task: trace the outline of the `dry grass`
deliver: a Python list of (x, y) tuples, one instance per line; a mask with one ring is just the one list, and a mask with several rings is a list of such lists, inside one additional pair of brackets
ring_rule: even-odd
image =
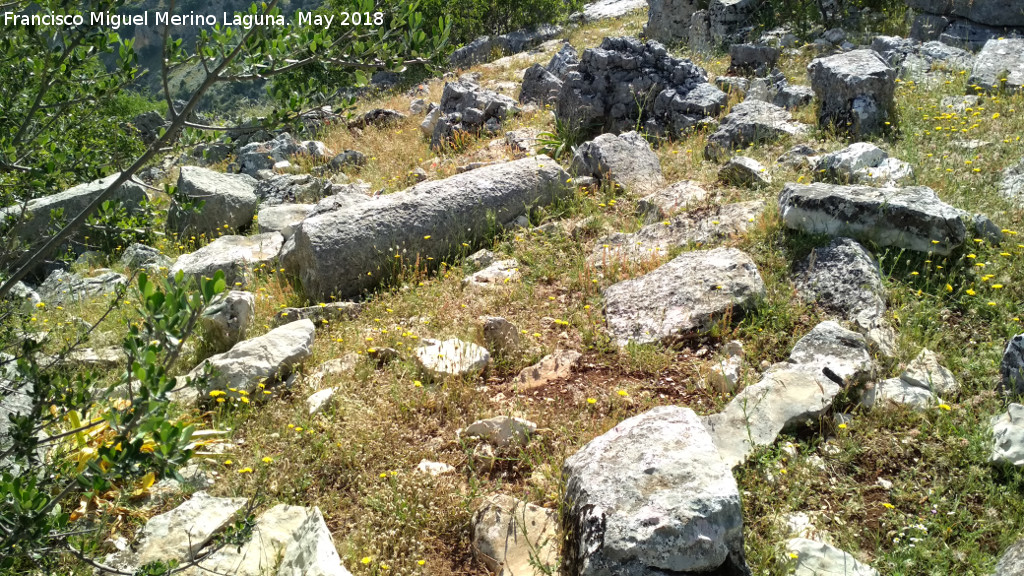
[[(207, 464), (223, 474), (214, 492), (220, 495), (259, 495), (267, 501), (320, 506), (348, 568), (356, 574), (484, 574), (484, 567), (471, 558), (469, 520), (483, 496), (503, 491), (546, 506), (559, 507), (562, 462), (582, 445), (623, 419), (659, 404), (682, 404), (704, 413), (715, 411), (731, 397), (701, 387), (721, 341), (744, 340), (748, 370), (743, 383), (755, 380), (760, 363), (783, 360), (795, 341), (825, 317), (814, 305), (798, 301), (790, 277), (791, 265), (823, 240), (785, 231), (774, 206), (783, 182), (809, 179), (811, 174), (777, 166), (774, 160), (796, 142), (780, 141), (744, 151), (771, 168), (775, 184), (758, 192), (718, 183), (718, 165), (703, 159), (704, 133), (657, 148), (667, 180), (694, 179), (721, 203), (764, 198), (770, 207), (745, 237), (726, 241), (752, 254), (767, 284), (767, 297), (757, 310), (707, 340), (679, 350), (656, 345), (616, 348), (605, 334), (600, 289), (653, 268), (658, 261), (597, 271), (585, 262), (600, 236), (592, 232), (575, 241), (567, 235), (510, 230), (494, 239), (493, 251), (520, 260), (523, 280), (493, 292), (466, 292), (460, 281), (472, 269), (456, 262), (429, 276), (407, 271), (401, 284), (369, 297), (359, 319), (332, 324), (318, 332), (313, 356), (296, 385), (257, 407), (223, 407), (189, 416), (212, 428), (232, 428), (237, 450)], [(821, 436), (794, 437), (795, 455), (782, 451), (783, 442), (762, 451), (736, 473), (744, 495), (748, 556), (757, 573), (779, 574), (780, 517), (790, 510), (812, 511), (840, 546), (891, 574), (982, 574), (994, 564), (994, 556), (1024, 529), (1020, 472), (994, 470), (984, 463), (986, 419), (1001, 408), (993, 394), (999, 350), (1007, 336), (1019, 330), (1024, 248), (1014, 239), (1002, 246), (977, 245), (944, 261), (880, 251), (890, 295), (890, 320), (900, 329), (900, 357), (882, 366), (891, 376), (924, 345), (940, 352), (966, 389), (962, 402), (947, 412), (861, 411), (842, 398), (838, 408), (858, 412), (850, 431), (825, 430), (830, 450)], [(952, 117), (935, 108), (942, 96), (965, 92), (963, 76), (955, 73), (947, 84), (900, 86), (898, 130), (879, 144), (916, 167), (917, 179), (957, 206), (989, 213), (1010, 230), (1020, 226), (1021, 210), (1007, 205), (993, 190), (1002, 169), (1021, 158), (1022, 97), (985, 98), (982, 108)], [(343, 128), (328, 130), (322, 138), (333, 150), (358, 149), (371, 161), (352, 176), (389, 191), (405, 188), (409, 171), (421, 166), (434, 178), (445, 177), (467, 162), (512, 158), (510, 149), (486, 136), (471, 138), (460, 153), (433, 153), (418, 128), (422, 116), (412, 116), (394, 126), (355, 133)], [(484, 315), (504, 316), (520, 328), (524, 347), (495, 361), (487, 373), (476, 379), (429, 382), (405, 358), (381, 366), (366, 356), (369, 350), (388, 346), (406, 353), (426, 338), (460, 338), (482, 344), (477, 318)], [(541, 217), (573, 223), (589, 216), (617, 231), (638, 229), (634, 197), (610, 189), (579, 190), (573, 200)], [(520, 415), (538, 424), (540, 432), (524, 449), (488, 455), (476, 443), (457, 440), (457, 430), (475, 420), (500, 414)], [(571, 378), (522, 395), (509, 385), (519, 370), (560, 347), (583, 351), (582, 368)], [(258, 295), (255, 335), (267, 330), (277, 309), (302, 302), (279, 271), (260, 270), (251, 287)], [(572, 31), (569, 39), (578, 49), (596, 45), (606, 35), (639, 34), (643, 15), (585, 26)], [(547, 55), (510, 66), (478, 66), (482, 84), (519, 79), (519, 71)], [(542, 109), (508, 121), (507, 128), (554, 129), (550, 113)], [(338, 389), (330, 408), (310, 418), (304, 399), (326, 386)], [(387, 94), (361, 102), (360, 111), (380, 107), (408, 111), (409, 95)], [(455, 465), (457, 473), (435, 479), (414, 472), (421, 458)], [(336, 358), (356, 359), (345, 373), (313, 377), (320, 363)], [(809, 53), (783, 61), (785, 74), (804, 83)], [(830, 134), (815, 132), (806, 142), (824, 151), (846, 145)], [(992, 144), (971, 153), (951, 144), (959, 137), (986, 139)], [(726, 60), (696, 56), (712, 77), (725, 72)], [(885, 495), (873, 485), (882, 475), (897, 487)], [(443, 82), (428, 83), (429, 100), (439, 101)], [(974, 264), (985, 262), (993, 277), (983, 281)], [(93, 322), (98, 309), (69, 310)], [(795, 113), (801, 121), (814, 122), (812, 108)], [(913, 526), (928, 524), (926, 535)]]

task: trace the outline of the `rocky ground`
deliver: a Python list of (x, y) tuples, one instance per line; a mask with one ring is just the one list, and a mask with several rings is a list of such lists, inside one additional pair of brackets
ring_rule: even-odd
[[(1024, 44), (1013, 38), (958, 44), (954, 32), (994, 29), (983, 3), (967, 14), (922, 13), (913, 23), (918, 40), (831, 29), (806, 46), (776, 31), (740, 43), (743, 2), (714, 1), (707, 12), (665, 1), (647, 11), (620, 1), (589, 8), (578, 24), (529, 50), (412, 87), (365, 97), (354, 120), (327, 116), (311, 135), (268, 135), (201, 161), (189, 150), (145, 174), (207, 204), (196, 215), (164, 197), (168, 226), (180, 239), (127, 250), (119, 261), (96, 255), (22, 293), (34, 324), (59, 343), (99, 317), (113, 289), (139, 268), (204, 277), (223, 269), (234, 289), (209, 313), (184, 371), (217, 368), (209, 389), (179, 392), (180, 414), (202, 430), (185, 486), (169, 480), (89, 506), (82, 514), (123, 514), (123, 522), (100, 545), (119, 569), (194, 554), (257, 494), (257, 538), (210, 559), (207, 569), (236, 574), (905, 574), (1023, 574), (1024, 408), (1012, 402), (1024, 391), (1022, 181)], [(82, 366), (117, 368), (117, 327), (111, 321), (74, 360)], [(600, 136), (574, 144), (569, 119), (600, 128)], [(679, 43), (724, 44), (727, 53), (694, 51)], [(79, 202), (94, 186), (47, 202)], [(145, 190), (126, 186), (123, 197), (136, 200)], [(636, 39), (644, 30), (671, 46)]]

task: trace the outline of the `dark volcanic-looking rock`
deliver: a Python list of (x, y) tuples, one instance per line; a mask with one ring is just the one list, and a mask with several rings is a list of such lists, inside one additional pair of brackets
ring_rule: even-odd
[(494, 224), (505, 225), (527, 212), (531, 206), (548, 203), (571, 194), (567, 183), (569, 175), (547, 156), (539, 155), (511, 162), (487, 166), (442, 180), (424, 182), (403, 191), (342, 208), (312, 214), (296, 227), (282, 253), (282, 261), (289, 273), (300, 280), (306, 297), (326, 301), (332, 297), (356, 296), (391, 279), (400, 265), (431, 260), (434, 265), (460, 251), (464, 243), (475, 244), (487, 237)]
[(737, 485), (699, 417), (688, 408), (664, 405), (623, 421), (605, 434), (594, 439), (565, 462), (563, 471), (567, 482), (563, 528), (568, 536), (565, 554), (568, 575), (588, 576), (709, 575), (744, 576), (750, 573), (745, 564), (743, 546), (742, 513)]
[(881, 131), (894, 109), (894, 98), (896, 73), (877, 52), (869, 49), (862, 49), (813, 60), (807, 67), (812, 87), (819, 101), (819, 124), (832, 126), (839, 130), (857, 136), (869, 135)]
[(941, 201), (933, 190), (923, 186), (900, 188), (875, 188), (863, 186), (842, 186), (816, 183), (811, 185), (787, 184), (780, 195), (779, 202), (780, 212), (786, 227), (810, 233), (852, 237), (877, 244), (945, 255), (964, 243), (967, 230), (961, 211)]
[(707, 83), (707, 73), (689, 60), (673, 58), (662, 45), (654, 41), (643, 43), (634, 38), (604, 38), (600, 47), (584, 51), (579, 65), (568, 73), (558, 97), (557, 114), (559, 118), (587, 128), (600, 127), (603, 131), (616, 133), (641, 128), (656, 134), (672, 133), (691, 128), (704, 118), (718, 113), (728, 100), (727, 95), (709, 84), (700, 91), (694, 90)]
[(705, 158), (722, 160), (728, 156), (730, 151), (753, 144), (775, 140), (787, 135), (798, 135), (806, 132), (809, 127), (793, 120), (791, 114), (781, 107), (759, 100), (749, 100), (735, 105), (716, 131), (708, 137), (705, 149)]

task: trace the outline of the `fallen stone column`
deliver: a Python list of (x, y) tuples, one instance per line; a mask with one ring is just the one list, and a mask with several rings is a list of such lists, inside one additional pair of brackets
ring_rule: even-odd
[(298, 224), (283, 250), (281, 260), (288, 273), (299, 280), (307, 297), (322, 300), (355, 296), (372, 289), (392, 278), (402, 265), (422, 264), (435, 265), (464, 249), (464, 243), (474, 246), (493, 233), (496, 227), (509, 223), (536, 205), (547, 204), (570, 195), (569, 176), (552, 158), (541, 155), (501, 164), (487, 166), (442, 180), (424, 182), (404, 191), (377, 198), (372, 201), (313, 215)]

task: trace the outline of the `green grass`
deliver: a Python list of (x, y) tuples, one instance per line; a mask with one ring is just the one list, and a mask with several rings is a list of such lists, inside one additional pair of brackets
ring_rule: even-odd
[[(398, 283), (368, 297), (357, 320), (335, 322), (318, 332), (313, 356), (294, 389), (277, 391), (261, 406), (224, 405), (184, 414), (204, 428), (230, 428), (241, 445), (229, 455), (203, 463), (223, 475), (213, 491), (219, 495), (260, 495), (267, 506), (278, 502), (320, 506), (347, 566), (355, 574), (479, 574), (485, 569), (470, 554), (469, 518), (485, 496), (502, 491), (554, 509), (560, 505), (562, 462), (587, 442), (625, 418), (661, 404), (684, 404), (703, 414), (718, 411), (732, 396), (701, 387), (721, 344), (737, 338), (745, 343), (745, 385), (755, 382), (763, 364), (784, 360), (795, 342), (828, 315), (797, 297), (791, 278), (793, 264), (830, 239), (785, 230), (774, 201), (785, 182), (808, 181), (813, 174), (776, 165), (775, 160), (792, 145), (804, 142), (824, 152), (839, 149), (848, 143), (820, 130), (800, 142), (788, 139), (743, 151), (772, 169), (773, 185), (757, 192), (718, 183), (718, 165), (703, 159), (704, 133), (657, 148), (667, 180), (691, 179), (714, 194), (714, 203), (765, 199), (769, 208), (744, 237), (724, 241), (751, 254), (766, 284), (766, 297), (742, 318), (688, 349), (658, 344), (617, 348), (604, 332), (601, 289), (655, 268), (661, 260), (597, 270), (585, 260), (607, 230), (637, 231), (636, 197), (607, 187), (578, 191), (568, 202), (536, 212), (533, 224), (589, 222), (579, 237), (520, 230), (497, 234), (490, 249), (520, 261), (523, 279), (495, 291), (470, 294), (460, 284), (472, 268), (456, 260), (429, 274), (410, 266), (397, 270)], [(997, 394), (999, 358), (1007, 339), (1019, 331), (1024, 272), (1020, 209), (1007, 204), (996, 192), (1001, 170), (1024, 156), (1024, 97), (985, 97), (977, 109), (955, 116), (937, 107), (942, 97), (966, 93), (966, 75), (956, 72), (932, 85), (902, 82), (897, 90), (898, 120), (878, 145), (915, 166), (917, 184), (933, 187), (943, 200), (969, 211), (986, 213), (1009, 232), (1001, 245), (973, 241), (947, 258), (874, 247), (888, 292), (888, 319), (899, 332), (897, 359), (878, 359), (881, 377), (892, 377), (925, 346), (937, 352), (964, 387), (961, 396), (945, 399), (947, 406), (918, 413), (898, 408), (860, 409), (854, 393), (843, 393), (835, 408), (855, 415), (845, 430), (824, 422), (821, 433), (788, 437), (758, 452), (735, 472), (743, 498), (748, 563), (756, 574), (785, 574), (781, 517), (793, 511), (807, 512), (834, 543), (886, 574), (989, 574), (1002, 550), (1024, 533), (1024, 475), (988, 464), (988, 420), (1004, 408)], [(333, 150), (361, 149), (371, 160), (350, 175), (392, 192), (406, 187), (408, 171), (421, 166), (434, 178), (443, 178), (469, 162), (512, 158), (511, 152), (482, 135), (468, 138), (458, 152), (434, 153), (418, 129), (419, 116), (385, 129), (331, 130), (322, 137)], [(477, 320), (482, 315), (502, 315), (520, 328), (523, 348), (499, 359), (480, 379), (428, 382), (407, 359), (380, 366), (366, 357), (370, 348), (412, 349), (425, 338), (460, 338), (483, 344)], [(524, 448), (490, 455), (471, 442), (457, 440), (456, 431), (475, 420), (500, 414), (520, 415), (538, 424), (540, 433)], [(582, 367), (570, 379), (521, 395), (509, 385), (519, 370), (560, 347), (584, 352)], [(270, 266), (254, 271), (250, 289), (257, 294), (257, 318), (251, 337), (267, 332), (279, 307), (307, 304), (279, 271)], [(39, 312), (31, 325), (48, 325), (59, 342), (77, 317), (95, 323), (105, 308), (97, 303)], [(569, 33), (578, 49), (595, 45), (606, 35), (638, 34), (643, 15), (586, 25)], [(114, 343), (133, 312), (122, 306), (90, 345)], [(549, 111), (540, 110), (509, 121), (507, 127), (557, 131)], [(304, 398), (328, 385), (339, 388), (334, 400), (321, 414), (309, 417)], [(413, 472), (421, 458), (446, 462), (458, 468), (454, 475), (431, 478)], [(311, 379), (321, 362), (350, 356), (358, 360), (350, 372)], [(384, 93), (359, 106), (407, 109), (408, 96)], [(786, 75), (805, 84), (808, 53), (782, 61)], [(157, 246), (173, 257), (208, 241), (201, 237)], [(515, 79), (514, 70), (483, 66), (481, 82)], [(697, 56), (713, 77), (725, 71), (726, 58)], [(955, 146), (957, 139), (982, 139), (992, 143), (972, 152)], [(202, 360), (201, 346), (181, 361), (183, 369)], [(127, 537), (142, 520), (139, 514), (118, 530)], [(430, 82), (430, 98), (438, 101), (443, 82)], [(801, 121), (814, 122), (813, 108), (795, 113)], [(877, 486), (879, 476), (894, 483), (890, 491)], [(791, 441), (795, 457), (782, 448)]]

